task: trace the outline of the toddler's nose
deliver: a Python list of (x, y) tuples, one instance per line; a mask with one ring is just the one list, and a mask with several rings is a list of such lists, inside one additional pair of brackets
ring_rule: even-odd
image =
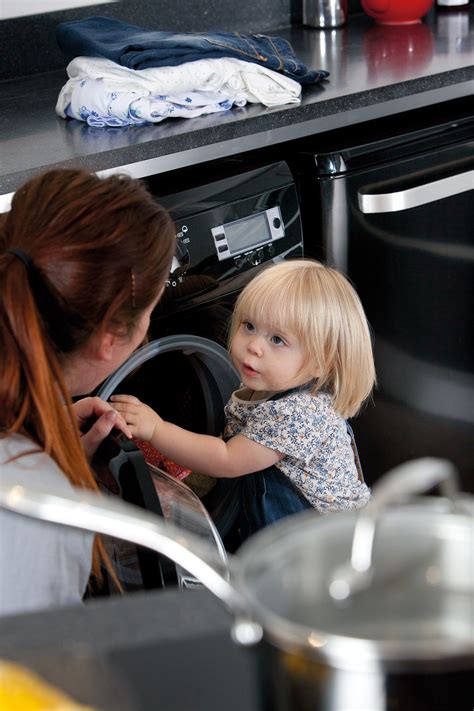
[(248, 351), (257, 356), (261, 356), (262, 354), (262, 348), (259, 337), (254, 337), (249, 341), (248, 346)]

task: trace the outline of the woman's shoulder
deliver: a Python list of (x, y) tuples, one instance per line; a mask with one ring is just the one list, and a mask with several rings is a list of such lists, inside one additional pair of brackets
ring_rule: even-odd
[[(45, 525), (43, 521), (21, 516), (0, 508), (0, 529), (6, 534), (0, 537), (0, 569), (4, 572), (0, 589), (0, 615), (21, 614), (54, 607), (80, 603), (87, 586), (91, 568), (93, 533), (66, 527)], [(51, 457), (43, 451), (32, 441), (20, 434), (0, 438), (0, 479), (16, 485), (33, 486), (38, 482), (43, 489), (53, 494), (66, 495), (72, 485)]]
[(0, 477), (2, 472), (14, 474), (17, 483), (26, 483), (39, 479), (48, 488), (54, 487), (55, 491), (68, 490), (71, 486), (68, 480), (54, 460), (34, 442), (24, 435), (16, 434), (0, 438)]
[(17, 433), (0, 437), (0, 462), (3, 464), (16, 464), (20, 462), (22, 466), (32, 466), (33, 462), (37, 464), (39, 462), (50, 458), (38, 444), (23, 434)]
[(21, 434), (12, 434), (10, 435), (0, 436), (0, 463), (2, 467), (8, 464), (13, 464), (20, 459), (31, 454), (41, 452), (40, 448), (31, 440), (27, 437)]

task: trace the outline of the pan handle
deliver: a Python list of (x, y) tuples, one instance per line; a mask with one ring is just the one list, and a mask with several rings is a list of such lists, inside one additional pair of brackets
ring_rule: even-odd
[(0, 479), (0, 507), (33, 518), (120, 538), (151, 549), (175, 562), (195, 577), (235, 615), (247, 617), (247, 605), (243, 595), (229, 582), (229, 569), (236, 563), (229, 559), (227, 566), (213, 549), (196, 536), (149, 512), (114, 497), (108, 497), (79, 488), (63, 489), (59, 492), (50, 493), (39, 486), (32, 486), (29, 482), (24, 485), (19, 484), (17, 475), (11, 477), (8, 472), (2, 472)]
[(351, 595), (367, 588), (370, 584), (372, 576), (372, 555), (377, 519), (381, 512), (390, 504), (399, 503), (416, 495), (424, 493), (437, 486), (442, 494), (453, 501), (460, 490), (457, 470), (450, 461), (437, 458), (426, 457), (406, 462), (387, 472), (374, 487), (372, 499), (360, 513), (355, 524), (350, 561), (340, 566), (334, 571), (329, 584), (329, 594), (336, 601), (345, 600)]

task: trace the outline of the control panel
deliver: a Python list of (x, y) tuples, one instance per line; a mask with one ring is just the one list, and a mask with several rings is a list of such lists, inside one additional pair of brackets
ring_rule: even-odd
[(259, 252), (263, 257), (263, 251), (255, 249), (284, 236), (284, 228), (279, 205), (266, 210), (211, 229), (215, 244), (217, 257), (221, 261), (250, 250), (254, 250), (255, 255)]
[[(299, 205), (293, 177), (286, 163), (282, 162), (261, 166), (253, 170), (246, 170), (242, 161), (242, 169), (237, 173), (213, 181), (208, 173), (209, 182), (204, 182), (177, 193), (166, 195), (157, 194), (157, 198), (169, 211), (176, 225), (177, 247), (168, 284), (172, 287), (177, 286), (189, 276), (206, 277), (206, 283), (224, 282), (267, 261), (277, 258), (301, 257), (303, 253), (302, 234)], [(206, 176), (200, 175), (201, 181)]]

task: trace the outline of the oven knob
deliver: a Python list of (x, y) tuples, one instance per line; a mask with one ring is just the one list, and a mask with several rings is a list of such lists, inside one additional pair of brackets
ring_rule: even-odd
[(170, 277), (176, 278), (185, 274), (189, 266), (190, 262), (190, 257), (189, 252), (186, 246), (178, 239), (176, 245), (176, 249), (174, 257), (173, 257), (171, 266)]
[(262, 262), (263, 258), (263, 252), (264, 251), (260, 250), (256, 252), (254, 252), (251, 256), (251, 262), (254, 266), (258, 265)]

